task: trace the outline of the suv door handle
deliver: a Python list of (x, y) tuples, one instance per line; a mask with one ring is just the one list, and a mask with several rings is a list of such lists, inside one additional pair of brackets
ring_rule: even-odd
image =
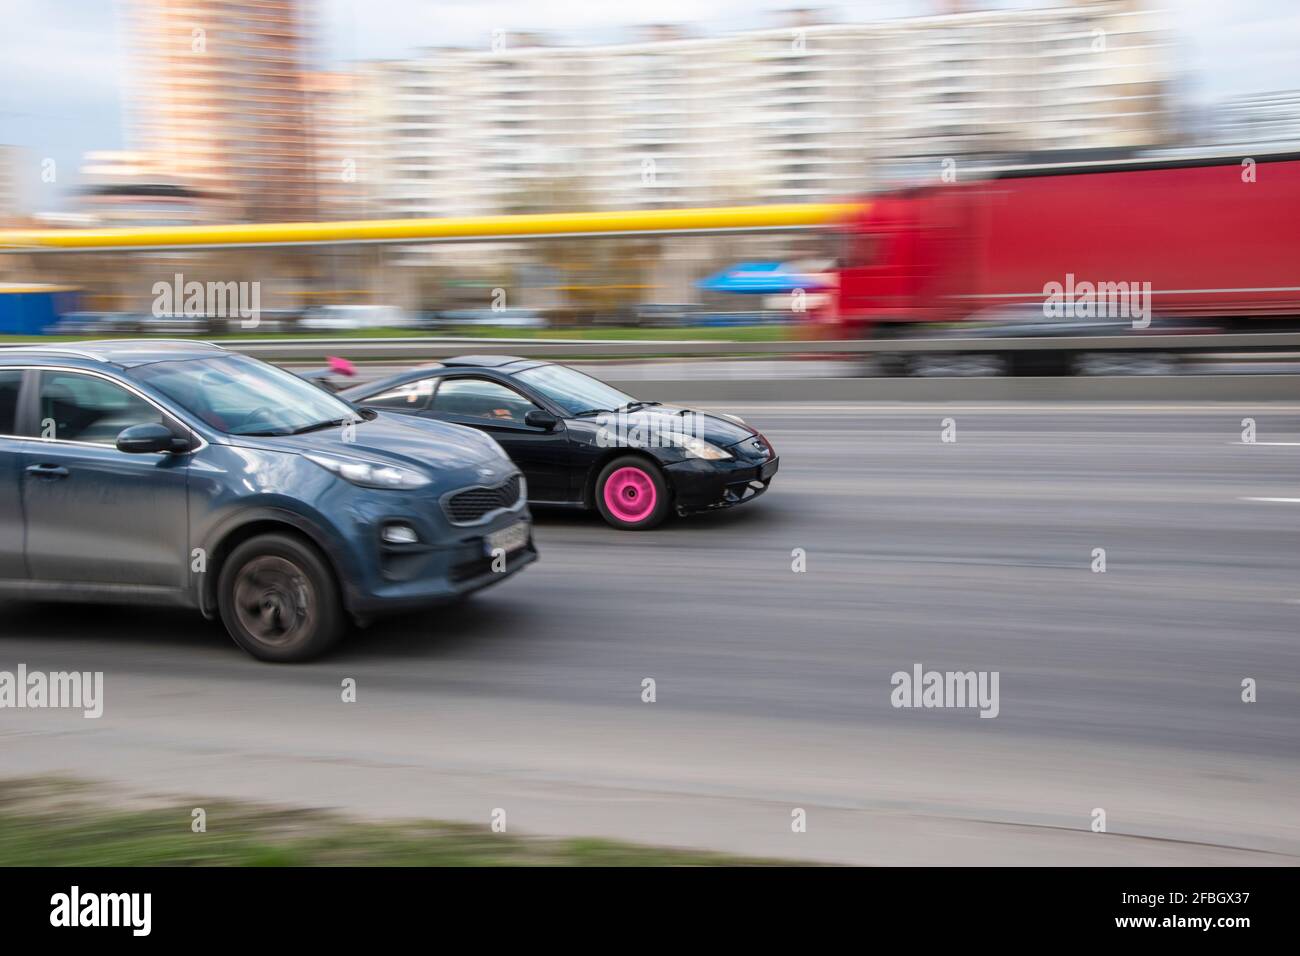
[(60, 466), (46, 465), (38, 465), (30, 465), (24, 470), (29, 474), (35, 477), (55, 479), (67, 477), (69, 473), (68, 469)]

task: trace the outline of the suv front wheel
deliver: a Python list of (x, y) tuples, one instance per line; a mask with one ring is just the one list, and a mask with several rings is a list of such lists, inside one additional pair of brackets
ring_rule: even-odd
[(321, 655), (340, 639), (345, 629), (345, 618), (329, 569), (314, 548), (291, 535), (266, 533), (239, 544), (224, 562), (218, 584), (218, 603), (222, 621), (237, 644), (258, 659), (273, 662), (298, 662)]

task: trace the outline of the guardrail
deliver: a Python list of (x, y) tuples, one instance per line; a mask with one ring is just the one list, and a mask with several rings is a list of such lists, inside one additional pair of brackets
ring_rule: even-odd
[[(1300, 374), (1116, 376), (862, 377), (660, 379), (651, 363), (634, 375), (600, 375), (643, 398), (670, 401), (722, 402), (1007, 401), (1121, 401), (1300, 402)], [(326, 356), (343, 356), (356, 361), (426, 362), (461, 354), (511, 354), (531, 357), (602, 358), (816, 355), (868, 355), (878, 352), (912, 352), (993, 351), (1023, 348), (1031, 350), (1072, 348), (1101, 351), (1150, 348), (1242, 351), (1300, 349), (1300, 333), (1143, 336), (1104, 336), (1039, 339), (870, 340), (750, 342), (614, 341), (456, 338), (223, 340), (220, 345), (273, 362), (323, 362)]]
[[(313, 361), (336, 355), (358, 361), (430, 361), (455, 355), (513, 355), (542, 358), (739, 357), (810, 355), (837, 356), (920, 353), (1093, 352), (1152, 350), (1164, 352), (1211, 351), (1257, 352), (1300, 351), (1300, 332), (1278, 333), (1152, 334), (1056, 337), (872, 339), (834, 340), (800, 339), (754, 342), (737, 342), (721, 340), (607, 340), (417, 336), (397, 338), (324, 338), (304, 337), (213, 340), (224, 348), (271, 361)], [(41, 348), (41, 341), (0, 344), (0, 348)], [(68, 344), (51, 342), (50, 349)]]
[(1300, 376), (1285, 374), (1222, 375), (995, 377), (745, 379), (727, 380), (661, 380), (600, 375), (604, 379), (640, 398), (682, 404), (738, 403), (895, 402), (1017, 403), (1068, 402), (1110, 403), (1175, 402), (1198, 403), (1284, 403), (1291, 408), (1300, 407)]
[(289, 361), (320, 359), (333, 355), (361, 361), (395, 361), (428, 360), (464, 354), (518, 355), (523, 357), (626, 358), (653, 356), (673, 357), (823, 355), (1045, 351), (1109, 352), (1130, 350), (1197, 351), (1230, 349), (1237, 351), (1268, 351), (1300, 348), (1300, 333), (1230, 333), (1226, 334), (1170, 334), (1010, 338), (859, 339), (855, 340), (786, 340), (762, 342), (552, 339), (514, 339), (447, 337), (219, 340), (222, 347), (268, 360)]

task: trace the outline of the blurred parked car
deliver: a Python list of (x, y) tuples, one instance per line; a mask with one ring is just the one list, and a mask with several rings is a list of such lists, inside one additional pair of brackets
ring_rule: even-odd
[(485, 309), (453, 310), (436, 313), (433, 319), (433, 326), (440, 328), (460, 326), (473, 326), (529, 329), (544, 328), (549, 324), (541, 314), (534, 310), (519, 308), (511, 308), (499, 310)]
[(632, 321), (635, 325), (643, 327), (676, 327), (690, 324), (694, 315), (698, 310), (697, 306), (660, 303), (644, 303), (635, 308)]
[(88, 312), (67, 313), (53, 326), (47, 330), (49, 334), (64, 335), (92, 335), (97, 336), (140, 332), (140, 315), (121, 312)]
[(308, 331), (332, 331), (414, 326), (411, 316), (403, 310), (393, 306), (371, 305), (326, 305), (314, 308), (305, 313), (298, 324), (300, 329)]
[(224, 333), (234, 335), (250, 332), (278, 332), (291, 331), (298, 326), (303, 317), (303, 311), (299, 309), (261, 309), (255, 325), (245, 325), (245, 320), (236, 317), (227, 319)]
[(172, 336), (199, 336), (222, 330), (220, 326), (225, 322), (225, 318), (179, 314), (152, 315), (146, 314), (138, 317), (138, 331), (144, 334), (152, 334)]

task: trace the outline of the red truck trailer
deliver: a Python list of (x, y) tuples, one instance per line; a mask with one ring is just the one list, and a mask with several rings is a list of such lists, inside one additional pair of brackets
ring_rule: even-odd
[(972, 181), (919, 187), (873, 196), (837, 228), (842, 237), (838, 289), (823, 319), (836, 324), (846, 338), (863, 337), (908, 323), (998, 318), (1016, 310), (1023, 316), (1042, 306), (1044, 318), (1129, 318), (1143, 328), (1142, 297), (1146, 296), (1145, 318), (1213, 318), (1220, 327), (1281, 329), (1280, 318), (1300, 318), (1300, 153), (1162, 158), (1150, 157), (1002, 167)]

